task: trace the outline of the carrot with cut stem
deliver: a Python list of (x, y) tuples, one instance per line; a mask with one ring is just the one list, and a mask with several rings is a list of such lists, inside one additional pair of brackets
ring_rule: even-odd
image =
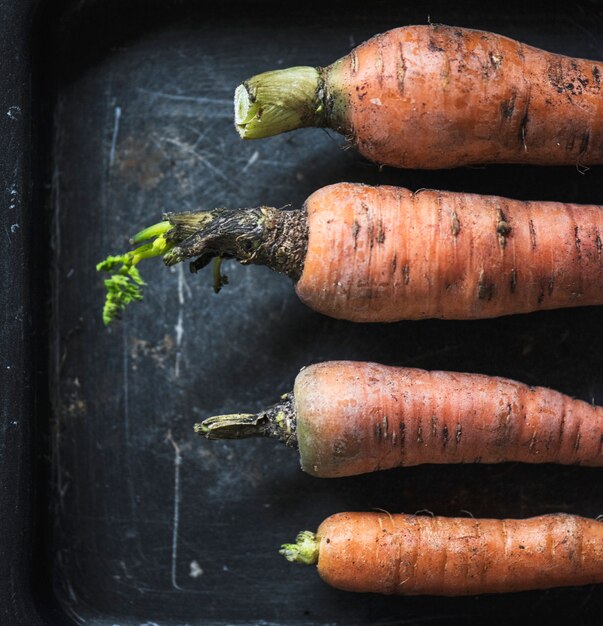
[(603, 522), (567, 514), (552, 514), (526, 519), (489, 519), (428, 517), (402, 514), (362, 513), (339, 513), (324, 520), (315, 533), (306, 531), (299, 534), (296, 543), (283, 545), (280, 552), (290, 561), (316, 565), (321, 578), (331, 586), (347, 591), (410, 595), (439, 595), (454, 596), (511, 592), (559, 587), (584, 585), (603, 582)]
[(500, 197), (427, 190), (414, 193), (406, 189), (388, 186), (374, 187), (359, 184), (341, 183), (324, 187), (311, 195), (300, 210), (280, 210), (268, 207), (249, 209), (203, 211), (165, 216), (172, 228), (161, 234), (163, 244), (155, 250), (169, 266), (193, 257), (191, 269), (198, 270), (215, 257), (265, 265), (292, 278), (300, 299), (315, 310), (332, 317), (361, 322), (389, 322), (406, 319), (479, 319), (548, 309), (603, 304), (603, 208), (598, 206), (512, 200)]
[(243, 82), (235, 91), (235, 126), (244, 140), (265, 137), (307, 126), (330, 127), (344, 134), (365, 157), (380, 164), (411, 168), (445, 168), (484, 163), (524, 163), (551, 165), (603, 163), (603, 116), (601, 110), (603, 63), (549, 53), (493, 33), (433, 24), (400, 28), (375, 36), (326, 68), (298, 67), (261, 73)]
[(533, 387), (507, 379), (476, 374), (431, 371), (361, 362), (333, 361), (305, 367), (296, 377), (293, 392), (285, 395), (280, 403), (256, 414), (234, 414), (211, 417), (195, 425), (196, 432), (209, 439), (230, 439), (260, 436), (273, 437), (298, 450), (302, 470), (318, 477), (342, 477), (402, 466), (425, 464), (524, 462), (603, 466), (603, 408), (543, 387)]

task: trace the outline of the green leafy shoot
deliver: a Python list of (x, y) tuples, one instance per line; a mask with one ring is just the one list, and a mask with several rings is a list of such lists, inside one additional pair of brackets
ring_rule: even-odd
[(147, 228), (136, 234), (130, 241), (135, 244), (150, 240), (153, 240), (121, 255), (109, 256), (103, 261), (97, 264), (96, 270), (106, 272), (111, 275), (103, 281), (107, 291), (102, 315), (104, 324), (108, 325), (119, 316), (129, 303), (142, 300), (142, 288), (145, 284), (136, 266), (142, 260), (163, 255), (174, 245), (166, 240), (166, 233), (173, 227), (169, 221), (162, 221)]

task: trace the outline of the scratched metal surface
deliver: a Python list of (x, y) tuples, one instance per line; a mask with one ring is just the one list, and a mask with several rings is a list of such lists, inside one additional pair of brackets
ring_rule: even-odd
[(402, 598), (351, 595), (328, 588), (311, 568), (290, 565), (276, 553), (279, 544), (335, 512), (345, 510), (431, 511), (442, 515), (523, 516), (559, 511), (595, 516), (603, 513), (600, 469), (513, 466), (415, 467), (348, 479), (318, 480), (300, 473), (295, 453), (271, 441), (204, 442), (193, 435), (192, 423), (215, 413), (258, 410), (291, 388), (296, 373), (305, 363), (344, 358), (503, 375), (603, 403), (601, 310), (593, 308), (469, 323), (428, 322), (362, 326), (326, 319), (305, 308), (296, 298), (289, 281), (264, 269), (225, 264), (231, 284), (214, 296), (208, 270), (193, 277), (184, 266), (169, 270), (151, 261), (140, 267), (149, 284), (144, 303), (130, 308), (123, 321), (105, 330), (100, 319), (104, 287), (93, 265), (107, 254), (125, 249), (129, 235), (160, 217), (162, 211), (259, 204), (299, 206), (312, 191), (325, 184), (346, 180), (493, 193), (521, 198), (603, 203), (602, 167), (580, 172), (573, 168), (488, 167), (439, 172), (381, 171), (344, 147), (341, 138), (320, 130), (306, 130), (260, 142), (241, 143), (231, 125), (231, 93), (241, 79), (274, 66), (329, 63), (372, 34), (401, 24), (436, 21), (496, 31), (562, 53), (603, 59), (603, 11), (594, 3), (576, 4), (544, 14), (521, 4), (433, 3), (419, 10), (396, 2), (287, 6), (232, 2), (203, 10), (196, 2), (151, 3), (145, 8), (135, 2), (79, 2), (51, 21), (55, 34), (52, 161), (53, 263), (53, 388), (51, 512), (54, 589), (63, 611), (75, 622), (98, 624), (358, 624), (503, 622), (546, 619), (550, 623), (601, 623), (603, 589), (595, 587), (466, 599)]

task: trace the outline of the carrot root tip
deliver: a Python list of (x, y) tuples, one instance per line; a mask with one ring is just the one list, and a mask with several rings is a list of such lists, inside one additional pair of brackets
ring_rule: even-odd
[(312, 566), (318, 562), (319, 550), (319, 540), (315, 532), (308, 531), (303, 531), (298, 534), (295, 544), (283, 544), (278, 552), (290, 562), (294, 562)]

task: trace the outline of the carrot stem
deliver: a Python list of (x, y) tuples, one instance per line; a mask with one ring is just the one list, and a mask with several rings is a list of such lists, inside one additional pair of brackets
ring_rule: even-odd
[(210, 439), (237, 439), (254, 437), (271, 436), (270, 425), (264, 413), (258, 414), (234, 414), (220, 415), (209, 418), (200, 423), (195, 424), (194, 429), (196, 433)]
[(214, 416), (194, 425), (194, 431), (207, 439), (240, 439), (254, 437), (265, 437), (276, 438), (291, 447), (297, 447), (296, 424), (296, 413), (292, 393), (283, 395), (280, 402), (256, 414), (238, 413)]
[(107, 292), (103, 315), (103, 320), (106, 325), (112, 322), (130, 302), (143, 300), (142, 288), (145, 284), (135, 266), (143, 259), (163, 256), (164, 263), (169, 266), (193, 258), (191, 270), (196, 271), (204, 267), (214, 260), (213, 269), (214, 290), (217, 294), (228, 281), (228, 277), (221, 273), (222, 259), (235, 259), (245, 264), (260, 264), (287, 275), (296, 281), (301, 276), (307, 245), (307, 224), (305, 210), (286, 211), (268, 207), (240, 209), (220, 208), (208, 211), (199, 211), (165, 215), (165, 220), (140, 231), (129, 241), (133, 244), (147, 242), (132, 250), (118, 256), (109, 256), (96, 266), (97, 271), (109, 272), (110, 276), (104, 281)]
[[(206, 266), (216, 257), (224, 259), (235, 259), (244, 264), (256, 264), (263, 265), (297, 280), (301, 274), (307, 246), (307, 224), (305, 212), (300, 210), (284, 210), (264, 206), (256, 208), (230, 209), (222, 208), (203, 213), (205, 221), (200, 225), (195, 223), (195, 213), (167, 215), (173, 226), (168, 239), (176, 244), (164, 256), (165, 265), (171, 266), (193, 257), (190, 269), (194, 272)], [(226, 283), (218, 265), (213, 268), (215, 290)]]
[(320, 71), (316, 68), (304, 66), (267, 72), (254, 76), (237, 87), (234, 98), (235, 118), (235, 126), (242, 139), (257, 139), (304, 127), (324, 125), (323, 82)]
[(310, 531), (302, 531), (297, 536), (295, 544), (283, 544), (278, 553), (285, 557), (288, 561), (308, 565), (313, 565), (318, 562), (320, 541), (315, 533)]

